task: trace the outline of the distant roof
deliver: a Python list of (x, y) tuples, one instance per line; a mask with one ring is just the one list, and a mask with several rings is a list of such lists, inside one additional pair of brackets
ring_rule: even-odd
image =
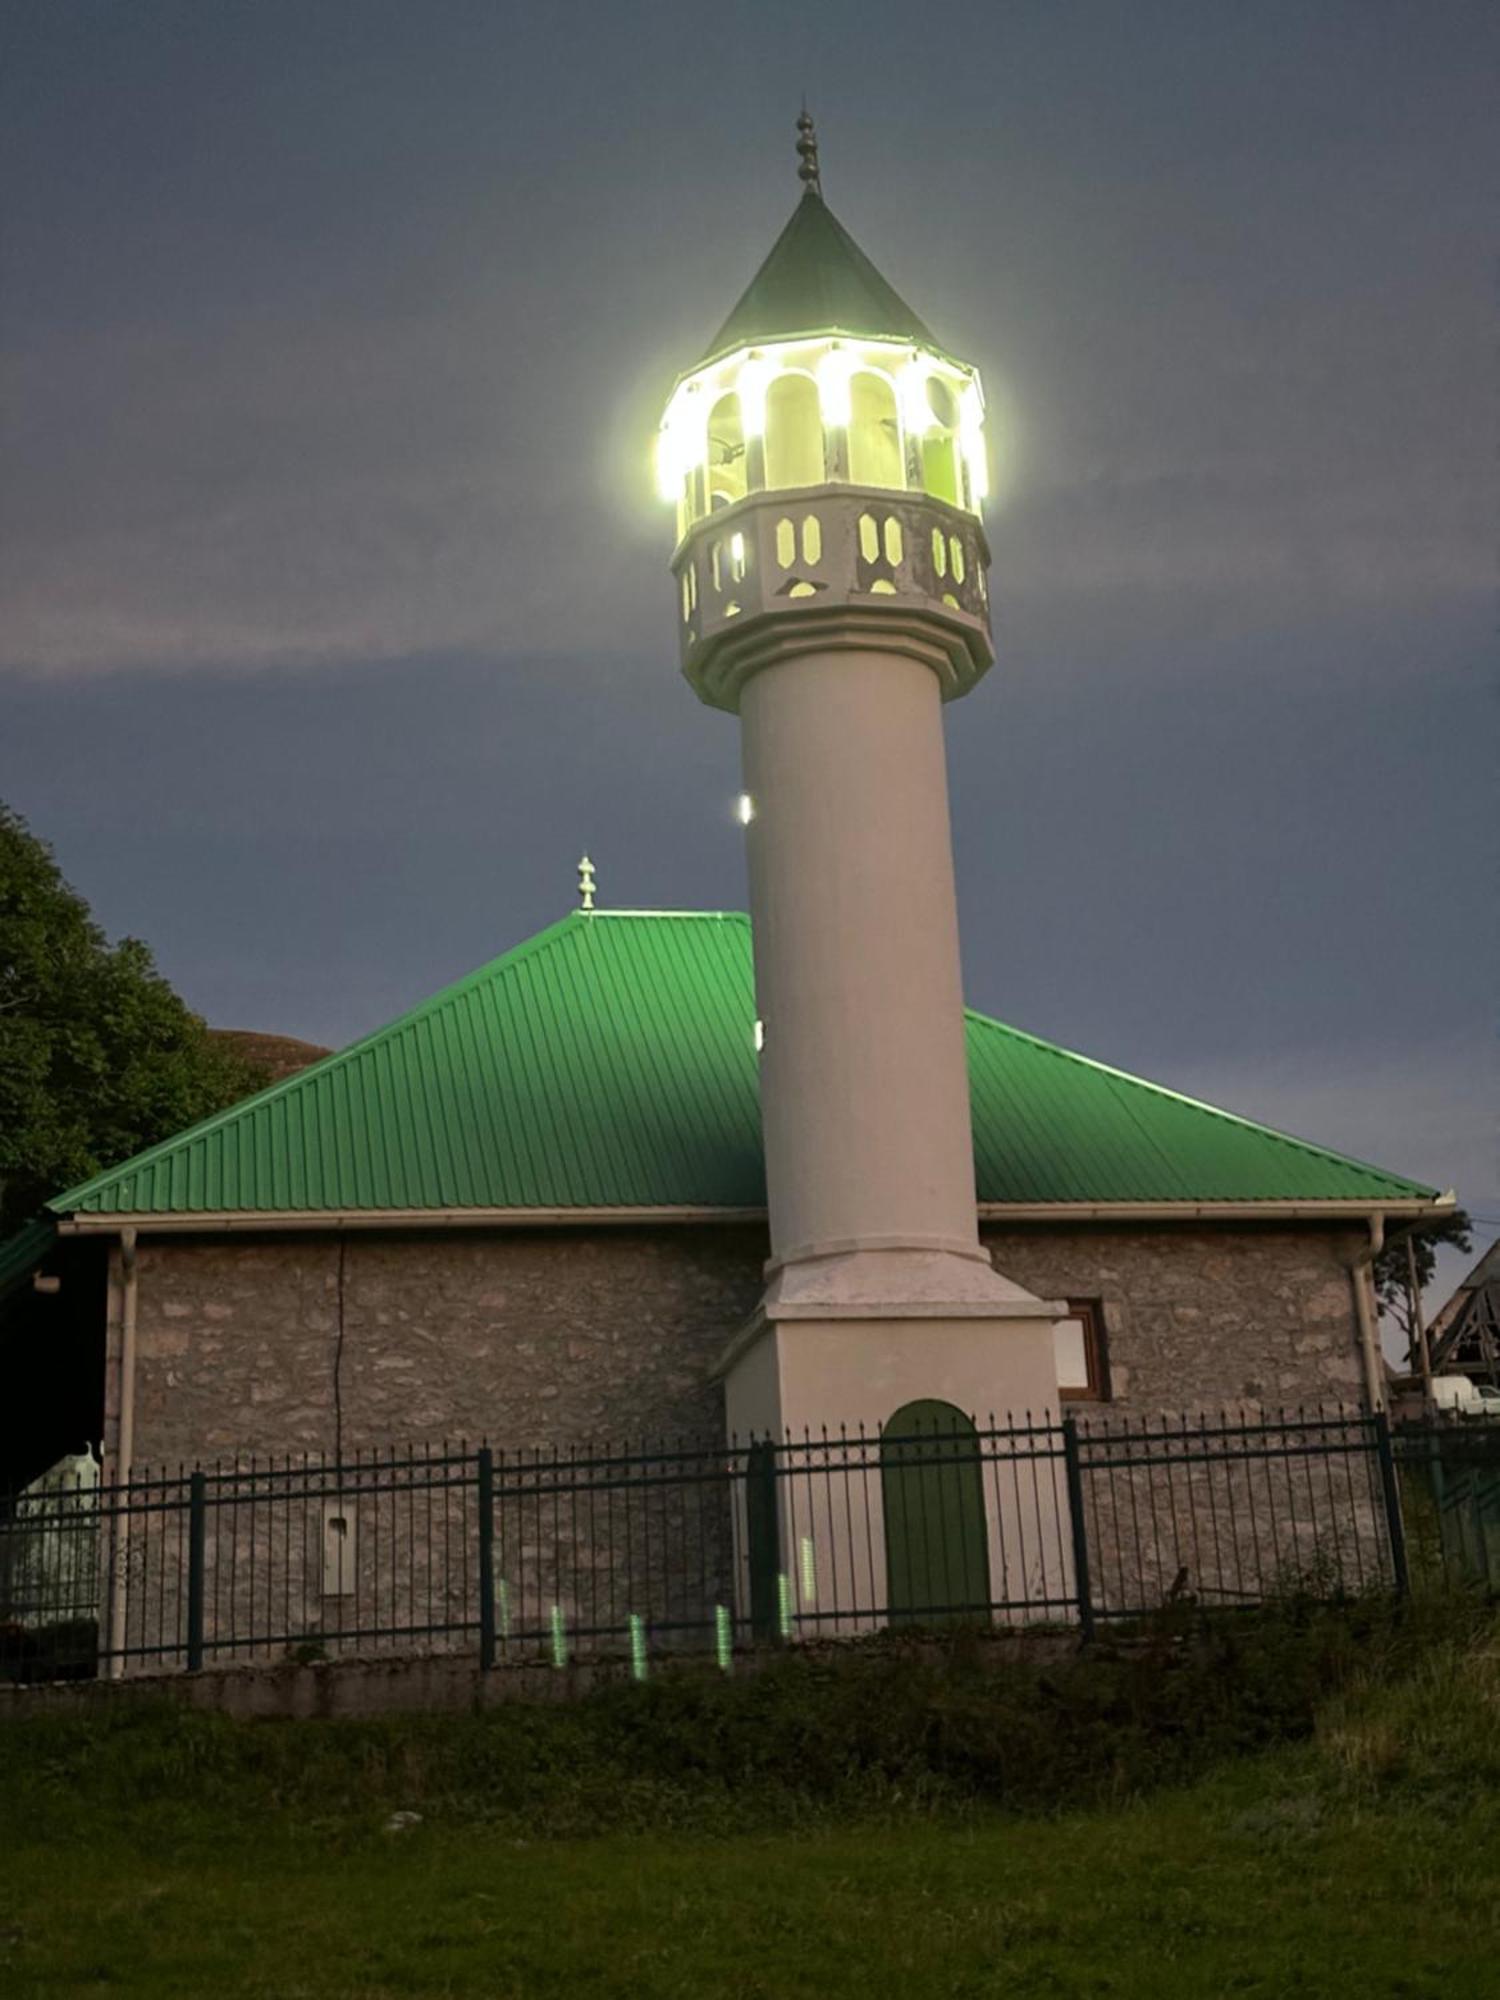
[[(764, 1205), (750, 921), (738, 913), (575, 912), (358, 1043), (53, 1200), (53, 1212), (85, 1216), (636, 1208), (761, 1209)], [(979, 1199), (986, 1204), (1400, 1201), (1431, 1200), (1433, 1190), (1172, 1093), (969, 1011), (967, 1025)]]
[(1443, 1371), (1457, 1371), (1479, 1379), (1500, 1380), (1500, 1245), (1495, 1246), (1480, 1260), (1429, 1329), (1430, 1352), (1433, 1368)]
[(1470, 1271), (1454, 1287), (1454, 1292), (1436, 1311), (1428, 1327), (1428, 1337), (1434, 1340), (1447, 1329), (1477, 1292), (1481, 1292), (1487, 1284), (1500, 1284), (1500, 1242), (1492, 1242)]
[(885, 279), (816, 192), (809, 187), (749, 285), (705, 352), (704, 362), (744, 346), (826, 331), (938, 345), (930, 331)]

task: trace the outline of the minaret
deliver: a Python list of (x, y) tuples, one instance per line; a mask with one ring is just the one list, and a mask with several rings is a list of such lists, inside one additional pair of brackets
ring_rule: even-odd
[(772, 1258), (759, 1314), (725, 1359), (730, 1426), (739, 1431), (886, 1419), (911, 1398), (940, 1399), (973, 1414), (1056, 1408), (1051, 1321), (1065, 1311), (997, 1275), (979, 1243), (942, 708), (973, 688), (993, 662), (981, 506), (987, 489), (982, 394), (977, 371), (946, 351), (867, 259), (824, 202), (811, 118), (798, 121), (801, 201), (703, 359), (677, 382), (662, 422), (658, 461), (662, 496), (676, 503), (678, 613), (684, 673), (704, 702), (740, 717)]

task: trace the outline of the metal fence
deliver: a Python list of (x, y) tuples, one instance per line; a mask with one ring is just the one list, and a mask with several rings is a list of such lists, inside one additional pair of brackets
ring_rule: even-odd
[(1394, 1433), (1394, 1456), (1398, 1472), (1409, 1567), (1420, 1575), (1500, 1592), (1500, 1422), (1457, 1418), (1443, 1422), (1401, 1427)]
[(1416, 1509), (1419, 1547), (1473, 1567), (1477, 1548), (1500, 1581), (1500, 1460), (1474, 1444), (1462, 1466), (1439, 1431), (1394, 1439), (1384, 1417), (1325, 1410), (1142, 1421), (972, 1424), (940, 1404), (898, 1434), (854, 1431), (750, 1440), (517, 1451), (459, 1444), (354, 1453), (343, 1461), (266, 1458), (134, 1478), (126, 1486), (52, 1484), (0, 1507), (0, 1677), (24, 1680), (386, 1652), (470, 1651), (482, 1665), (628, 1652), (640, 1671), (651, 1652), (703, 1650), (726, 1663), (737, 1647), (862, 1635), (892, 1626), (1065, 1623), (1091, 1631), (1175, 1600), (1243, 1606), (1295, 1591), (1331, 1595), (1408, 1587), (1407, 1514)]

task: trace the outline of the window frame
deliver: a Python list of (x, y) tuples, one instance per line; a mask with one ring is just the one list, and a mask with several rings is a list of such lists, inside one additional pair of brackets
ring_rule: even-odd
[(1066, 1387), (1058, 1383), (1059, 1402), (1109, 1402), (1112, 1398), (1108, 1351), (1102, 1300), (1098, 1298), (1070, 1298), (1065, 1301), (1068, 1309), (1066, 1317), (1080, 1320), (1083, 1327), (1087, 1382), (1084, 1387)]

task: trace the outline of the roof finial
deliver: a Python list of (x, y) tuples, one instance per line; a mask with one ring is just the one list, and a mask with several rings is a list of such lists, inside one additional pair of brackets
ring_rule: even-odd
[(578, 863), (578, 885), (580, 900), (580, 907), (583, 911), (590, 912), (594, 911), (595, 881), (595, 869), (589, 857), (585, 852)]
[(798, 138), (796, 148), (799, 158), (798, 174), (808, 190), (822, 197), (817, 143), (813, 120), (807, 109), (805, 97), (801, 113), (797, 122)]

